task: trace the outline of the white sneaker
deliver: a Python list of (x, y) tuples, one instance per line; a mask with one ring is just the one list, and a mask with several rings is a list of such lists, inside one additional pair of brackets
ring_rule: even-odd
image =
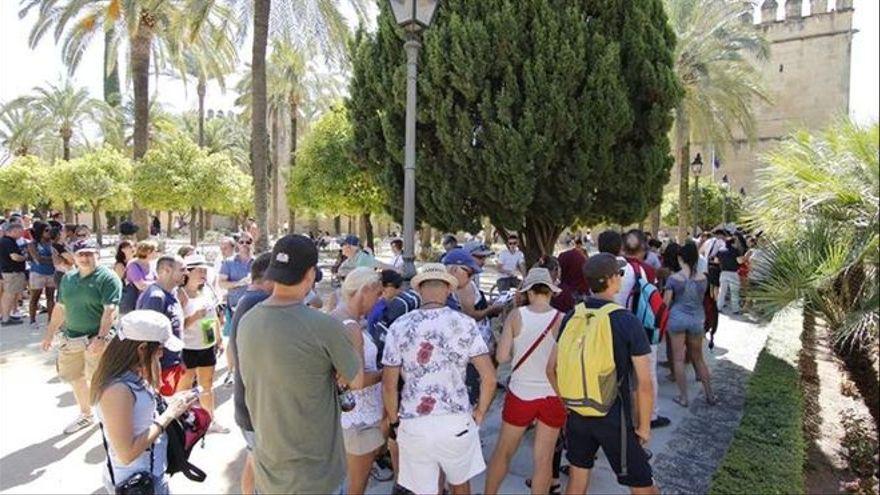
[(209, 433), (227, 434), (231, 432), (228, 428), (223, 426), (216, 421), (213, 421), (209, 427), (208, 432)]
[(90, 414), (90, 415), (81, 414), (76, 420), (67, 426), (64, 430), (64, 434), (71, 434), (81, 430), (90, 426), (94, 423), (94, 416)]

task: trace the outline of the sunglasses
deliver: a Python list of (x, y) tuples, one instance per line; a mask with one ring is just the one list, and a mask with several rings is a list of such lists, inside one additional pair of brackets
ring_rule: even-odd
[(242, 240), (237, 243), (240, 245), (252, 245), (254, 241), (250, 240)]

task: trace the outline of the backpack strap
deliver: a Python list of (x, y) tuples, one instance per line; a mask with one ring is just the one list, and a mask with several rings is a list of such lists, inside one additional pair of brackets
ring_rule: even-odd
[(559, 319), (561, 313), (554, 310), (555, 314), (547, 326), (539, 336), (535, 340), (515, 365), (512, 369), (511, 373), (515, 372), (530, 356), (538, 347)]

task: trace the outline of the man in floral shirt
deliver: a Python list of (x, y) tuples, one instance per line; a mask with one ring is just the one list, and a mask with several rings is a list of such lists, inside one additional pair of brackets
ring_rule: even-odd
[[(418, 289), (422, 300), (421, 307), (398, 318), (388, 329), (383, 356), (383, 395), (385, 407), (392, 424), (400, 422), (397, 435), (400, 452), (399, 485), (415, 493), (437, 493), (440, 470), (444, 472), (455, 493), (469, 493), (469, 480), (485, 469), (478, 429), (490, 405), (496, 386), (495, 371), (475, 321), (470, 317), (447, 307), (447, 298), (459, 282), (441, 263), (426, 264), (411, 284)], [(471, 362), (480, 374), (480, 395), (476, 410), (471, 408), (465, 383), (466, 367)], [(398, 385), (402, 377), (404, 381), (403, 389), (398, 399)]]

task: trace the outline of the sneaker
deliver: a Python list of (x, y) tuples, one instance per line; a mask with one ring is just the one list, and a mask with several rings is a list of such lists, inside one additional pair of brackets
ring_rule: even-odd
[(214, 420), (209, 427), (207, 433), (227, 434), (231, 431), (226, 427), (222, 426), (221, 424)]
[(94, 415), (89, 415), (81, 414), (76, 420), (67, 426), (64, 430), (64, 434), (71, 434), (81, 430), (90, 426), (94, 423)]
[(671, 424), (671, 420), (667, 417), (659, 416), (656, 419), (652, 420), (650, 425), (652, 429), (660, 428), (665, 427)]
[(19, 325), (23, 323), (24, 322), (20, 319), (15, 319), (11, 318), (7, 320), (0, 322), (0, 326), (7, 327), (5, 326), (10, 326)]

